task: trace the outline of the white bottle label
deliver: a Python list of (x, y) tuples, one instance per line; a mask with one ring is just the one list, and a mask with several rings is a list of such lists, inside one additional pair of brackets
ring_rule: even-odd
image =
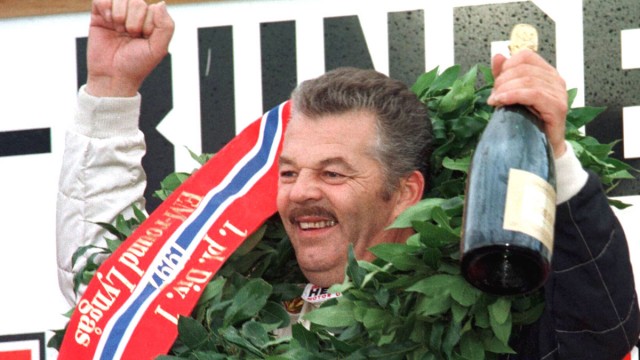
[(509, 174), (505, 207), (503, 228), (506, 230), (517, 231), (527, 234), (535, 238), (544, 244), (548, 249), (550, 253), (553, 248), (553, 236), (556, 205), (555, 207), (556, 194), (554, 189), (547, 181), (533, 173), (518, 169), (510, 169)]

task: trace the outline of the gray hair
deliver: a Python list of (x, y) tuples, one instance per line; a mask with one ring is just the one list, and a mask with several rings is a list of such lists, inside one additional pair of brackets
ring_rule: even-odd
[(326, 115), (337, 114), (360, 110), (369, 111), (375, 115), (378, 137), (374, 155), (381, 164), (387, 181), (385, 192), (387, 196), (396, 189), (401, 178), (416, 170), (422, 172), (427, 183), (429, 178), (429, 166), (432, 149), (432, 128), (426, 107), (404, 83), (373, 70), (367, 70), (346, 67), (332, 70), (317, 78), (305, 81), (292, 92), (293, 117), (297, 112), (311, 119)]

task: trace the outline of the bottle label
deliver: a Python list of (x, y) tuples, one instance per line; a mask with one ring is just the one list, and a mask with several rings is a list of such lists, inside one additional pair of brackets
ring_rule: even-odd
[(556, 205), (555, 206), (556, 194), (554, 188), (547, 181), (535, 174), (519, 169), (510, 169), (509, 173), (503, 226), (504, 230), (518, 231), (529, 235), (535, 238), (544, 244), (548, 249), (550, 253), (553, 248), (553, 236)]

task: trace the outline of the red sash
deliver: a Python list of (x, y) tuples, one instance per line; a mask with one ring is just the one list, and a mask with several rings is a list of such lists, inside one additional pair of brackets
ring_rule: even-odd
[(70, 320), (59, 354), (59, 359), (151, 359), (168, 351), (177, 336), (177, 317), (189, 315), (207, 283), (239, 245), (267, 219), (276, 212), (277, 160), (290, 110), (290, 103), (286, 102), (266, 113), (244, 130), (167, 198), (131, 236), (101, 266), (89, 284)]

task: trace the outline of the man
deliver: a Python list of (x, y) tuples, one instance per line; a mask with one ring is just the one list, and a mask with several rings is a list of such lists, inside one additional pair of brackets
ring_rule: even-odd
[[(420, 200), (427, 180), (421, 170), (426, 170), (431, 132), (424, 108), (405, 86), (378, 73), (353, 69), (339, 69), (300, 85), (293, 93), (293, 109), (279, 161), (278, 209), (296, 252), (296, 257), (303, 273), (315, 285), (326, 287), (343, 280), (347, 247), (352, 244), (359, 259), (372, 260), (368, 248), (381, 242), (404, 242), (411, 231), (407, 229), (384, 230), (402, 211)], [(637, 341), (640, 330), (638, 307), (624, 234), (610, 209), (595, 177), (584, 171), (564, 137), (567, 97), (565, 85), (557, 71), (535, 53), (524, 51), (509, 59), (498, 56), (492, 61), (496, 84), (488, 103), (495, 106), (518, 104), (527, 105), (539, 114), (555, 153), (558, 176), (558, 212), (552, 276), (545, 288), (546, 308), (542, 318), (532, 326), (522, 330), (515, 346), (521, 359), (621, 359)], [(131, 203), (143, 204), (144, 176), (140, 163), (144, 150), (144, 140), (137, 126), (140, 98), (137, 92), (143, 80), (167, 53), (174, 26), (164, 4), (147, 5), (143, 0), (93, 0), (88, 47), (88, 83), (80, 90), (78, 112), (68, 134), (58, 204), (58, 254), (61, 288), (69, 300), (73, 303), (71, 255), (79, 245), (100, 244), (105, 233), (90, 221), (111, 221), (118, 213), (128, 213)]]
[(384, 230), (402, 211), (421, 200), (425, 182), (424, 176), (418, 169), (426, 169), (430, 153), (431, 126), (424, 106), (406, 86), (372, 70), (337, 69), (320, 78), (304, 82), (293, 93), (292, 116), (288, 126), (279, 163), (278, 210), (296, 253), (298, 263), (306, 278), (315, 285), (327, 287), (343, 281), (349, 243), (353, 244), (355, 253), (360, 259), (373, 260), (373, 255), (366, 249), (383, 242), (404, 242), (412, 229)]

